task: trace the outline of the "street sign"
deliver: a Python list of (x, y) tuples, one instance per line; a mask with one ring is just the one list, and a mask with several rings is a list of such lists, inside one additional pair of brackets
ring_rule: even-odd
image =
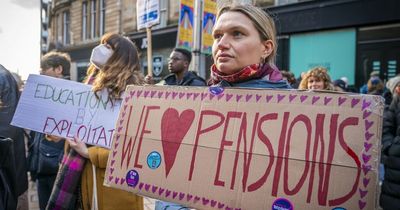
[(143, 28), (148, 28), (154, 25), (159, 24), (160, 20), (160, 13), (159, 0), (138, 0), (137, 3), (137, 24), (138, 30), (145, 29)]

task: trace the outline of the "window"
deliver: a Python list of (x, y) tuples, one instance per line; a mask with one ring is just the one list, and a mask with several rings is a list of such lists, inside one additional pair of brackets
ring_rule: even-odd
[(66, 44), (70, 44), (70, 15), (69, 11), (64, 11), (63, 14), (63, 42), (64, 46)]
[(91, 0), (90, 3), (90, 12), (91, 10), (90, 15), (90, 38), (94, 38), (97, 37), (96, 30), (96, 13), (97, 13), (96, 9), (97, 1), (95, 0)]
[(63, 37), (62, 28), (63, 27), (62, 20), (62, 15), (58, 14), (57, 13), (56, 20), (57, 21), (56, 28), (56, 39), (57, 43), (62, 43), (62, 35)]
[(82, 40), (84, 40), (88, 39), (87, 26), (88, 15), (87, 12), (87, 2), (83, 2), (82, 5), (82, 25), (81, 23), (82, 27)]

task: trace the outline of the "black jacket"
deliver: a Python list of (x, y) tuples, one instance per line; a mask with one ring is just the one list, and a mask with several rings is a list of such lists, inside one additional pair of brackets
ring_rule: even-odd
[[(14, 175), (17, 180), (9, 180), (9, 184), (15, 195), (17, 197), (28, 189), (27, 168), (26, 163), (24, 134), (22, 128), (15, 127), (10, 125), (12, 119), (19, 99), (19, 92), (17, 84), (15, 80), (9, 71), (0, 65), (0, 132), (0, 136), (7, 137), (12, 139), (12, 145), (14, 158), (8, 159), (13, 163), (6, 163), (6, 165), (12, 164), (14, 171), (15, 169), (16, 176)], [(4, 171), (4, 168), (0, 168), (1, 171), (7, 176), (12, 177), (13, 175), (8, 174), (9, 167), (7, 171)], [(0, 154), (1, 156), (5, 154)]]
[(400, 210), (400, 97), (394, 97), (392, 103), (388, 106), (385, 107), (383, 119), (382, 144), (381, 162), (385, 165), (385, 173), (384, 180), (382, 186), (382, 190), (380, 198), (380, 204), (384, 210)]
[(167, 75), (164, 79), (166, 85), (170, 85), (189, 86), (206, 86), (206, 81), (195, 73), (196, 72), (188, 71), (184, 74), (184, 76), (182, 80), (178, 82), (175, 74), (171, 74)]

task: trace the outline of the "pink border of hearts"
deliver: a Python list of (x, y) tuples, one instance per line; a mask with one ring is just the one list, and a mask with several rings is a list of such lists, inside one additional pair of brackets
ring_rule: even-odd
[[(297, 94), (268, 94), (264, 95), (258, 94), (236, 94), (222, 93), (218, 95), (214, 95), (210, 93), (186, 92), (182, 92), (163, 90), (133, 90), (126, 96), (122, 106), (123, 110), (121, 114), (122, 118), (118, 123), (117, 130), (119, 132), (123, 129), (123, 125), (127, 107), (127, 102), (136, 96), (137, 98), (141, 97), (146, 98), (170, 99), (197, 100), (203, 101), (207, 99), (211, 101), (214, 100), (224, 100), (227, 102), (248, 102), (252, 101), (258, 103), (264, 102), (267, 103), (284, 103), (282, 102), (291, 103), (297, 102), (304, 103), (309, 100), (312, 105), (328, 105), (333, 102), (333, 97), (329, 97), (313, 96)], [(366, 196), (368, 192), (367, 188), (369, 184), (370, 179), (367, 178), (367, 174), (371, 171), (372, 167), (369, 163), (371, 156), (370, 150), (372, 146), (371, 139), (375, 135), (368, 130), (373, 126), (373, 121), (368, 120), (371, 114), (368, 110), (372, 102), (364, 99), (360, 107), (363, 112), (363, 118), (365, 125), (364, 151), (362, 154), (362, 166), (363, 174), (362, 185), (360, 185), (358, 189), (360, 196), (359, 202), (358, 202), (360, 210), (364, 209), (367, 203)], [(140, 182), (137, 186), (140, 191), (144, 188), (146, 192), (155, 194), (159, 196), (163, 195), (167, 198), (177, 199), (180, 201), (186, 199), (187, 202), (191, 201), (195, 204), (199, 203), (205, 206), (209, 205), (214, 208), (229, 210), (242, 210), (239, 208), (233, 208), (221, 202), (205, 197), (194, 196), (188, 193), (172, 191), (153, 185)], [(115, 158), (121, 134), (116, 134), (114, 145), (114, 149), (112, 152), (112, 157), (108, 174), (108, 182), (113, 182), (122, 185), (127, 181), (122, 177), (115, 177), (112, 175), (114, 171)], [(361, 99), (357, 98), (353, 98), (348, 104), (351, 108), (358, 108)], [(346, 104), (347, 98), (338, 96), (336, 105), (341, 106)]]

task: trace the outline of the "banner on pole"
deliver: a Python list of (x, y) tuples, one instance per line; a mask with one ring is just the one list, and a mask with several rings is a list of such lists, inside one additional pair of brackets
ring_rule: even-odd
[(110, 148), (113, 134), (120, 107), (121, 102), (117, 101), (112, 104), (108, 99), (107, 94), (104, 90), (97, 98), (93, 91), (91, 91), (91, 86), (77, 82), (40, 75), (29, 75), (28, 79), (21, 96), (11, 124), (20, 127), (39, 132), (62, 137), (72, 138), (76, 136), (86, 143), (103, 147)]
[(184, 48), (190, 51), (191, 51), (193, 47), (194, 19), (194, 0), (181, 0), (180, 9), (179, 22), (178, 26), (177, 47)]
[(382, 97), (369, 95), (354, 95), (308, 92), (286, 90), (228, 89), (193, 87), (128, 86), (119, 116), (105, 176), (105, 184), (117, 188), (199, 209), (303, 209), (317, 210), (347, 209), (372, 210), (377, 208), (378, 173), (383, 106)]
[(202, 47), (201, 49), (202, 53), (207, 54), (212, 54), (212, 48), (213, 42), (212, 31), (215, 24), (217, 9), (217, 4), (215, 0), (204, 0), (204, 5), (202, 27)]

